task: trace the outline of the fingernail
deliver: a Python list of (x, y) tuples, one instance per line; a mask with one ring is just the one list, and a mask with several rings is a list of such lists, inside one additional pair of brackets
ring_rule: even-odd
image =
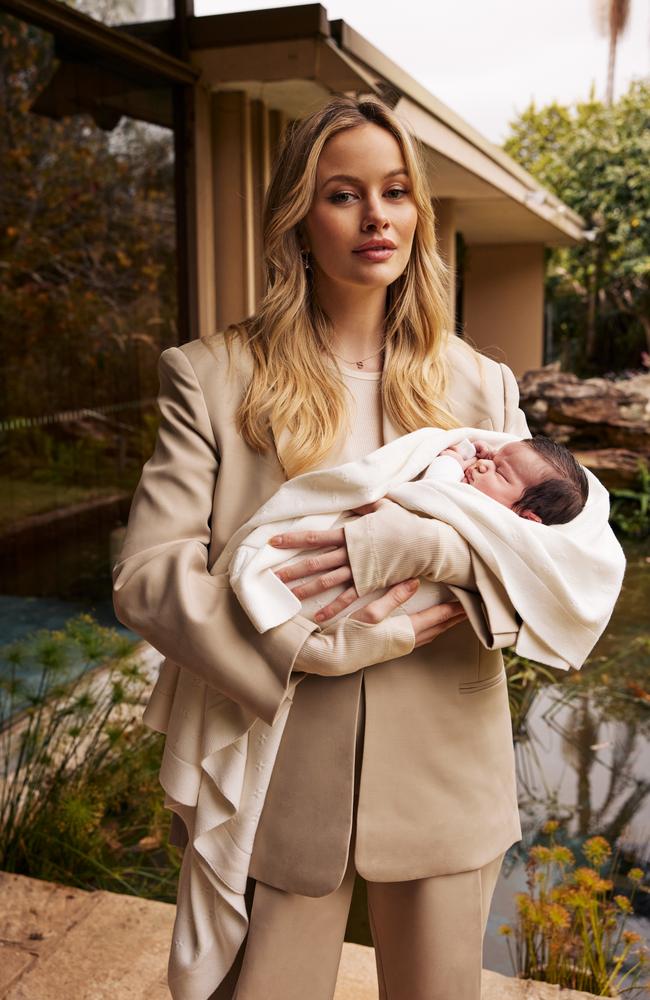
[(419, 585), (419, 580), (417, 579), (412, 579), (414, 580), (410, 580), (407, 584), (407, 588), (410, 590), (415, 590)]
[(278, 536), (274, 536), (269, 539), (269, 544), (281, 544), (282, 542), (282, 535), (276, 535)]
[(321, 621), (325, 617), (323, 612), (319, 612), (314, 615), (314, 620), (317, 621)]

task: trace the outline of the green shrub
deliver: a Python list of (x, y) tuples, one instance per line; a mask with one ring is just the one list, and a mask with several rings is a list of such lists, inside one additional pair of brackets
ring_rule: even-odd
[(616, 530), (623, 535), (631, 538), (642, 539), (650, 535), (650, 470), (645, 462), (639, 461), (638, 466), (638, 489), (613, 489), (609, 492), (612, 499), (610, 514), (610, 521)]

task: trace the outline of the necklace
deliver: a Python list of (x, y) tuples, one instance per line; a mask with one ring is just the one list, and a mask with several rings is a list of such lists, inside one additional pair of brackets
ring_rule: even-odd
[(344, 361), (348, 364), (352, 365), (354, 364), (359, 369), (363, 369), (365, 361), (375, 357), (379, 354), (384, 350), (385, 343), (380, 349), (369, 356), (357, 361), (350, 361), (344, 358), (335, 352), (330, 348), (335, 357), (339, 358)]

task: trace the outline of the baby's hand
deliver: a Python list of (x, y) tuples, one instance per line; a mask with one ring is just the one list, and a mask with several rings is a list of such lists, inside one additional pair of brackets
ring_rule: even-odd
[(488, 458), (493, 458), (493, 452), (487, 444), (488, 443), (478, 440), (471, 442), (474, 446), (476, 453), (475, 459)]
[(455, 445), (445, 449), (440, 452), (440, 455), (447, 455), (457, 460), (463, 470), (465, 470), (476, 461), (476, 456), (465, 458), (462, 453), (461, 449), (459, 445)]

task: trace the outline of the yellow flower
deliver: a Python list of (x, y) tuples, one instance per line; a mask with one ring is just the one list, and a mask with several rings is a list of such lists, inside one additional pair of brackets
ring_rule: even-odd
[(583, 845), (583, 852), (585, 856), (590, 863), (600, 867), (603, 863), (611, 854), (611, 848), (607, 840), (601, 836), (595, 836), (585, 841)]
[(569, 848), (562, 845), (556, 845), (552, 850), (551, 855), (553, 861), (561, 865), (567, 865), (573, 863), (575, 859), (573, 853)]
[(614, 898), (615, 902), (624, 913), (631, 913), (633, 909), (628, 898), (622, 895), (616, 895)]
[(542, 827), (542, 831), (544, 834), (549, 835), (556, 832), (560, 825), (558, 820), (548, 820)]
[(499, 935), (508, 936), (512, 934), (512, 927), (507, 924), (501, 924), (498, 930)]
[(641, 935), (635, 932), (627, 930), (623, 932), (622, 937), (626, 944), (631, 944), (636, 943), (642, 940)]
[(534, 845), (529, 852), (529, 858), (534, 865), (539, 864), (548, 864), (551, 859), (551, 849), (542, 845)]
[(566, 928), (570, 922), (570, 915), (568, 910), (563, 906), (556, 903), (553, 903), (546, 906), (546, 911), (550, 924), (559, 928)]
[(629, 879), (633, 881), (641, 882), (644, 877), (644, 873), (642, 869), (636, 867), (629, 870), (627, 874)]
[(524, 893), (517, 893), (515, 897), (517, 909), (522, 919), (522, 920), (537, 924), (541, 923), (541, 915), (539, 909), (534, 900)]
[(572, 889), (567, 891), (564, 898), (564, 903), (570, 908), (575, 909), (588, 908), (591, 901), (590, 897), (584, 890), (576, 889)]
[(602, 879), (594, 869), (587, 867), (579, 867), (573, 874), (575, 883), (582, 888), (595, 893), (609, 891), (612, 887), (612, 882), (606, 879)]

